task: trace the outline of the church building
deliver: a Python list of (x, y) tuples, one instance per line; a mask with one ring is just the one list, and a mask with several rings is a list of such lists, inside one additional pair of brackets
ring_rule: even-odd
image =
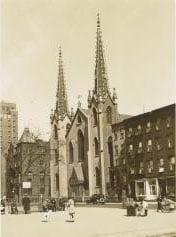
[(118, 120), (124, 117), (118, 113), (117, 97), (115, 89), (111, 92), (109, 88), (107, 72), (105, 63), (105, 59), (99, 15), (98, 14), (97, 21), (96, 44), (95, 69), (94, 80), (94, 86), (93, 90), (88, 92), (88, 105), (86, 109), (82, 108), (81, 103), (79, 103), (75, 114), (68, 112), (66, 90), (64, 81), (61, 51), (59, 55), (59, 68), (58, 83), (56, 107), (54, 113), (51, 114), (51, 137), (50, 141), (51, 157), (51, 197), (62, 197), (66, 196), (83, 197), (90, 196), (93, 194), (100, 194), (109, 195), (114, 188), (114, 176), (113, 169), (115, 160), (114, 159), (114, 150), (111, 125), (118, 122)]

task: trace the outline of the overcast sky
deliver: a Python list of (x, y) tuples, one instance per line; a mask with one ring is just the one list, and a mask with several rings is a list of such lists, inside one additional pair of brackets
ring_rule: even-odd
[(77, 96), (81, 94), (83, 107), (87, 108), (87, 98), (88, 90), (93, 88), (94, 84), (96, 21), (96, 13), (100, 13), (103, 40), (110, 88), (116, 87), (118, 97), (119, 113), (138, 114), (147, 111), (170, 104), (174, 102), (174, 0), (51, 0), (1, 0), (2, 9), (1, 30), (2, 62), (1, 91), (0, 100), (17, 103), (19, 115), (19, 136), (25, 126), (35, 131), (40, 130), (44, 138), (48, 137), (50, 130), (50, 110), (55, 107), (58, 66), (58, 48), (60, 44), (63, 51), (64, 70), (69, 103), (69, 107), (77, 107)]

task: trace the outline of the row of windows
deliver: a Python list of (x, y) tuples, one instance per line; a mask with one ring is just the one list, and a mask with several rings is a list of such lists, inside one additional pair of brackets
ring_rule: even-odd
[[(161, 158), (158, 163), (157, 168), (159, 173), (163, 173), (165, 171), (165, 167), (164, 160), (165, 159)], [(171, 157), (170, 156), (169, 161), (168, 167), (170, 171), (174, 171), (175, 169), (175, 157)], [(147, 171), (148, 173), (152, 173), (154, 169), (154, 165), (153, 160), (151, 160), (147, 162)], [(139, 166), (137, 172), (139, 174), (143, 174), (144, 172), (144, 165), (142, 161), (139, 164)], [(135, 170), (132, 166), (130, 169), (130, 174), (134, 174), (135, 172)]]
[[(133, 135), (133, 131), (135, 135), (139, 135), (140, 134), (142, 130), (142, 127), (139, 123), (137, 127), (134, 132), (132, 127), (128, 128), (127, 135), (129, 137)], [(155, 128), (157, 132), (158, 131), (161, 129), (161, 121), (162, 120), (158, 119), (155, 124)], [(148, 121), (146, 125), (146, 132), (150, 132), (150, 131), (152, 127), (152, 125), (150, 121)], [(171, 119), (172, 118), (168, 117), (165, 122), (166, 122), (166, 127), (169, 128), (171, 127)]]
[[(147, 152), (151, 151), (152, 149), (152, 141), (153, 140), (149, 139), (147, 141)], [(174, 146), (173, 141), (170, 137), (167, 141), (167, 144), (168, 148), (172, 148)], [(143, 145), (141, 141), (138, 143), (138, 153), (142, 152)], [(128, 152), (130, 152), (134, 150), (133, 144), (130, 144), (128, 147)], [(162, 147), (160, 143), (159, 143), (157, 140), (156, 145), (157, 150), (161, 150)]]

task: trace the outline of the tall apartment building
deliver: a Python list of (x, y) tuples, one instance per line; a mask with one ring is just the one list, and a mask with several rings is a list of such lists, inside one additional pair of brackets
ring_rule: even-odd
[(18, 113), (16, 109), (16, 104), (12, 103), (9, 103), (2, 101), (0, 103), (0, 141), (1, 165), (1, 195), (6, 195), (6, 156), (10, 143), (15, 144), (17, 143), (18, 137)]
[(119, 146), (118, 138), (122, 141), (121, 151), (118, 146), (116, 153), (118, 153), (116, 166), (113, 167), (117, 190), (119, 190), (118, 194), (122, 193), (123, 189), (127, 194), (137, 198), (142, 196), (149, 200), (155, 200), (159, 195), (168, 196), (174, 199), (175, 197), (175, 134), (175, 103), (167, 106), (142, 114), (126, 119), (121, 123), (117, 123), (112, 126), (114, 137), (114, 143), (116, 146), (116, 140)]

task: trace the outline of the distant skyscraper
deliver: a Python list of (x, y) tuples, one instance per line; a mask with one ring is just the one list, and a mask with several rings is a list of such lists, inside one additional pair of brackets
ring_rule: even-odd
[(0, 142), (1, 162), (1, 195), (5, 195), (6, 193), (6, 177), (5, 179), (6, 171), (6, 156), (8, 149), (10, 143), (16, 144), (18, 140), (18, 113), (16, 109), (16, 104), (12, 103), (8, 103), (3, 101), (1, 102), (0, 103)]

